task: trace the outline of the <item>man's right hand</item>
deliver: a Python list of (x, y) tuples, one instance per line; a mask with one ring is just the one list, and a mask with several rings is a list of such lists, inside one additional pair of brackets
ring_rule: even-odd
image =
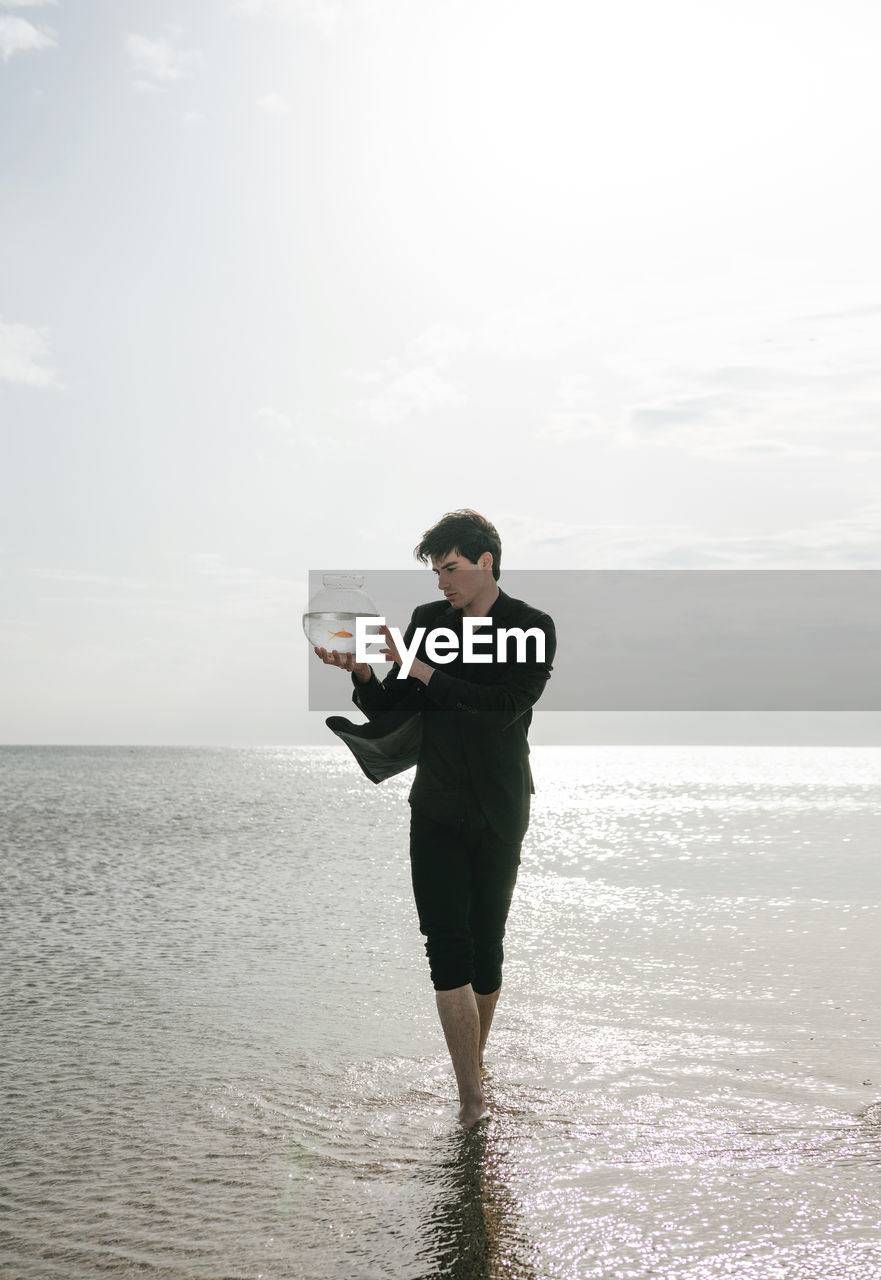
[(332, 665), (354, 674), (360, 683), (366, 683), (372, 675), (372, 669), (368, 663), (359, 663), (355, 661), (355, 655), (350, 653), (341, 653), (336, 650), (329, 651), (325, 648), (315, 647), (313, 652), (327, 665)]

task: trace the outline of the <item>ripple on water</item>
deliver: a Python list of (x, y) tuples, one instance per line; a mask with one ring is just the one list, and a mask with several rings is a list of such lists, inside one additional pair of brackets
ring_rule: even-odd
[(509, 1276), (521, 1280), (657, 1277), (661, 1280), (879, 1280), (881, 1118), (874, 1005), (879, 962), (876, 755), (635, 751), (534, 752), (539, 793), (508, 934), (505, 990), (491, 1044), (487, 1087), (494, 1118), (466, 1135), (456, 1129), (453, 1081), (439, 1035), (408, 891), (405, 781), (370, 789), (342, 751), (23, 753), (0, 778), (0, 813), (6, 814), (8, 908), (1, 923), (7, 992), (0, 1274), (36, 1280), (104, 1276), (336, 1280)]

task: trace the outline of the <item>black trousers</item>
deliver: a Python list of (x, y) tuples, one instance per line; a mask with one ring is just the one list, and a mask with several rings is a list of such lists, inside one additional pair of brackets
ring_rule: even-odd
[(410, 848), (412, 882), (421, 931), (425, 936), (432, 983), (436, 990), (449, 990), (470, 984), (478, 994), (490, 994), (501, 986), (505, 926), (519, 867), (521, 842), (505, 843), (488, 827), (447, 826), (411, 809)]

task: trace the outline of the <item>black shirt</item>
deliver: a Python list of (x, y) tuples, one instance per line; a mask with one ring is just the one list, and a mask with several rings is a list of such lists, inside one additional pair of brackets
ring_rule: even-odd
[[(488, 614), (493, 634), (498, 626), (538, 627), (545, 635), (545, 659), (538, 661), (532, 640), (529, 660), (498, 662), (492, 646), (480, 651), (493, 654), (490, 663), (464, 663), (462, 656), (462, 612), (441, 601), (416, 608), (404, 639), (409, 648), (418, 624), (427, 628), (416, 655), (436, 668), (427, 686), (414, 678), (399, 680), (396, 665), (380, 684), (374, 673), (363, 685), (353, 674), (353, 700), (372, 722), (408, 698), (414, 699), (423, 717), (422, 742), (410, 800), (413, 809), (450, 826), (493, 827), (503, 839), (520, 839), (528, 823), (530, 791), (534, 790), (528, 760), (527, 732), (534, 705), (549, 678), (556, 645), (553, 621), (546, 615), (500, 591)], [(443, 626), (458, 634), (460, 642), (454, 661), (437, 666), (426, 656), (426, 634)]]

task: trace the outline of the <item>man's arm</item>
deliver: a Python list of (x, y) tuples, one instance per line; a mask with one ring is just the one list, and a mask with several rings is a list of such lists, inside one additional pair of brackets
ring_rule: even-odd
[[(352, 677), (353, 687), (353, 701), (368, 718), (372, 719), (392, 709), (408, 694), (412, 692), (415, 682), (412, 677), (402, 680), (397, 679), (400, 666), (396, 661), (381, 683), (370, 666), (368, 679), (362, 682), (359, 678), (357, 671), (353, 671)], [(404, 644), (409, 647), (416, 627), (416, 611), (414, 611), (404, 637)]]
[(540, 697), (550, 676), (556, 648), (555, 628), (551, 618), (543, 614), (530, 621), (530, 626), (539, 626), (546, 636), (544, 662), (505, 664), (503, 678), (490, 685), (477, 684), (451, 675), (422, 661), (414, 662), (410, 672), (425, 685), (425, 697), (437, 705), (474, 717), (478, 723), (506, 729), (528, 710)]

